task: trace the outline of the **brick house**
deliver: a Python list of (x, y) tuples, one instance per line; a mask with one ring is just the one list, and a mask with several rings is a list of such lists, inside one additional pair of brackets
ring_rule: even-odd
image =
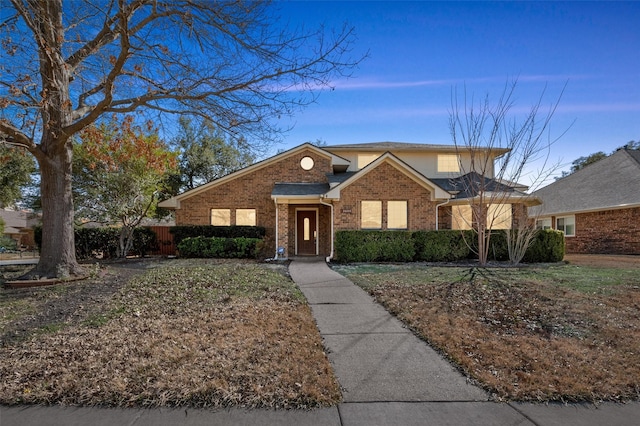
[[(334, 254), (334, 235), (337, 230), (372, 229), (385, 230), (427, 230), (464, 228), (470, 215), (469, 202), (476, 194), (464, 193), (459, 184), (471, 174), (463, 175), (463, 170), (470, 170), (471, 155), (457, 150), (455, 146), (383, 142), (319, 147), (306, 143), (162, 202), (161, 207), (175, 210), (175, 220), (177, 225), (256, 225), (265, 227), (267, 244), (278, 258), (278, 247), (288, 256), (312, 255), (332, 258)], [(501, 227), (510, 228), (512, 219), (526, 210), (524, 206), (536, 203), (518, 187), (507, 186), (493, 181), (494, 187), (509, 193), (502, 206)], [(508, 151), (499, 149), (487, 150), (475, 154), (489, 157), (491, 161)]]
[(640, 150), (620, 149), (613, 154), (576, 172), (534, 192), (544, 203), (540, 206), (529, 208), (529, 215), (536, 218), (539, 227), (557, 229), (565, 232), (566, 253), (607, 254), (640, 254)]

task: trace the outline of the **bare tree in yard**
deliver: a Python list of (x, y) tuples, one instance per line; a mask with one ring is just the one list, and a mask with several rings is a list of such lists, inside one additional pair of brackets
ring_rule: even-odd
[[(513, 112), (515, 88), (518, 82), (514, 81), (506, 84), (497, 102), (492, 104), (488, 95), (478, 102), (467, 98), (466, 90), (461, 102), (456, 91), (452, 97), (452, 108), (449, 122), (450, 130), (456, 150), (460, 154), (465, 153), (471, 159), (469, 163), (461, 162), (462, 178), (458, 179), (463, 193), (470, 202), (471, 217), (467, 225), (477, 233), (476, 245), (470, 244), (478, 256), (480, 265), (486, 265), (489, 259), (491, 230), (505, 227), (498, 223), (508, 216), (512, 216), (512, 224), (506, 233), (510, 261), (517, 264), (521, 261), (535, 234), (535, 221), (527, 217), (524, 206), (539, 204), (538, 200), (524, 192), (518, 183), (529, 165), (540, 160), (542, 164), (530, 186), (538, 185), (557, 169), (557, 165), (547, 165), (551, 146), (556, 140), (548, 136), (550, 123), (559, 103), (560, 97), (545, 110), (541, 111), (544, 94), (544, 90), (538, 100), (522, 118), (518, 119)], [(511, 209), (513, 205), (521, 207), (505, 213), (505, 209)]]
[(72, 137), (106, 115), (131, 113), (140, 110), (153, 111), (159, 114), (193, 114), (211, 120), (219, 129), (267, 138), (277, 137), (279, 130), (271, 119), (290, 114), (315, 99), (315, 89), (329, 86), (333, 78), (349, 73), (358, 62), (349, 57), (354, 34), (352, 28), (344, 27), (338, 32), (281, 30), (270, 2), (217, 1), (104, 0), (64, 2), (60, 0), (11, 0), (0, 7), (0, 139), (11, 145), (26, 148), (37, 160), (41, 174), (43, 236), (40, 261), (31, 274), (43, 277), (76, 275), (83, 272), (75, 257), (73, 224), (74, 208), (71, 188), (72, 176)]

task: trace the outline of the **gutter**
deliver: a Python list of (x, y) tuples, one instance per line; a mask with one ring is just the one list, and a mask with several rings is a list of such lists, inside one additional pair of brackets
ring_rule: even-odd
[(330, 255), (325, 258), (325, 260), (328, 264), (331, 261), (334, 256), (334, 205), (329, 203), (323, 202), (322, 197), (320, 200), (320, 204), (330, 207), (331, 211), (331, 246)]
[(451, 199), (452, 198), (448, 199), (443, 203), (439, 204), (436, 205), (435, 210), (435, 230), (439, 230), (439, 216), (438, 211), (439, 207), (447, 205), (451, 200)]

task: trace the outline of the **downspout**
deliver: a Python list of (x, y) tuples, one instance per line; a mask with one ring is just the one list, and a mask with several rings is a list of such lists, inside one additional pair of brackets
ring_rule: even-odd
[(323, 202), (321, 197), (320, 202), (320, 204), (327, 206), (329, 206), (331, 210), (331, 247), (330, 254), (327, 258), (326, 256), (325, 260), (328, 264), (332, 259), (334, 255), (334, 208), (333, 204), (329, 203)]
[(435, 212), (435, 230), (439, 230), (439, 216), (438, 211), (439, 207), (447, 205), (450, 201), (451, 199), (452, 198), (448, 199), (443, 203), (439, 204), (436, 205)]
[(278, 207), (277, 198), (274, 198), (275, 208), (275, 220), (276, 218), (275, 227), (275, 249), (274, 260), (278, 260), (278, 244), (279, 238), (278, 240), (279, 234), (278, 228), (279, 218), (279, 211)]

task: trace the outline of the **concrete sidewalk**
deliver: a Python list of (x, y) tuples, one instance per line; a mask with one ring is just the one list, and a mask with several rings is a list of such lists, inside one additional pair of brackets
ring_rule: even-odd
[(630, 426), (640, 424), (640, 403), (619, 404), (607, 403), (596, 406), (589, 404), (531, 404), (490, 402), (485, 392), (467, 382), (464, 377), (437, 353), (405, 328), (358, 287), (329, 268), (324, 262), (299, 259), (291, 263), (290, 273), (307, 298), (328, 350), (328, 355), (343, 389), (344, 402), (336, 407), (309, 411), (293, 410), (288, 411), (231, 409), (217, 411), (193, 409), (133, 409), (76, 407), (0, 406), (0, 426), (115, 425), (154, 426), (173, 425), (197, 426), (202, 425), (329, 425), (342, 426), (387, 425), (437, 425), (448, 426), (485, 425), (594, 426), (604, 425)]

